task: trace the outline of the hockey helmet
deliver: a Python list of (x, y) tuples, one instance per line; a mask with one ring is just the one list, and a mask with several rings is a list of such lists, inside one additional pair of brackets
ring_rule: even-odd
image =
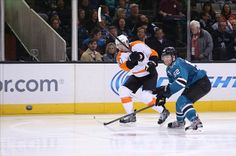
[(168, 47), (164, 48), (162, 52), (162, 56), (169, 55), (174, 55), (175, 56), (176, 55), (176, 51), (174, 47)]
[(129, 50), (127, 49), (129, 46), (129, 42), (128, 38), (124, 35), (122, 35), (124, 34), (120, 35), (116, 38), (119, 38), (115, 40), (115, 42), (117, 49), (119, 49), (121, 51), (125, 51)]

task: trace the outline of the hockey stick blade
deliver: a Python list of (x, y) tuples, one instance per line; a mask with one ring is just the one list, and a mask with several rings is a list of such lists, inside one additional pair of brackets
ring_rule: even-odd
[(101, 7), (99, 7), (98, 10), (98, 22), (101, 22)]

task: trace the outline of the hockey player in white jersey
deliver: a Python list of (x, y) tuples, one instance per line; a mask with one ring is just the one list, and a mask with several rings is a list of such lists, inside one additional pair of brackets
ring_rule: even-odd
[[(124, 108), (127, 114), (134, 112), (133, 105), (133, 99), (132, 95), (136, 93), (136, 91), (142, 86), (142, 93), (139, 99), (143, 102), (148, 105), (152, 105), (154, 110), (160, 113), (160, 117), (157, 124), (162, 124), (166, 120), (170, 113), (163, 105), (159, 105), (159, 100), (161, 99), (156, 99), (156, 97), (153, 93), (153, 91), (156, 87), (157, 79), (158, 75), (156, 69), (158, 62), (158, 53), (154, 50), (147, 46), (144, 42), (140, 41), (136, 41), (129, 43), (128, 39), (125, 35), (121, 35), (115, 40), (116, 46), (119, 50), (117, 57), (117, 61), (121, 69), (128, 72), (131, 72), (132, 74), (128, 79), (119, 89), (119, 95)], [(136, 122), (136, 116), (134, 115), (120, 120), (120, 123)]]

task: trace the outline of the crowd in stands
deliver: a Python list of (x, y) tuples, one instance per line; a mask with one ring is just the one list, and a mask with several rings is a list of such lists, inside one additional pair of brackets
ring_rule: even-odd
[[(79, 60), (84, 61), (101, 61), (116, 62), (116, 58), (117, 51), (114, 43), (115, 41), (114, 37), (122, 34), (126, 35), (130, 41), (140, 40), (144, 42), (153, 49), (157, 51), (160, 56), (164, 47), (171, 46), (182, 49), (185, 57), (187, 52), (187, 4), (188, 0), (162, 0), (158, 1), (152, 0), (78, 0), (78, 36)], [(236, 60), (236, 19), (235, 0), (191, 0), (191, 22), (190, 26), (191, 34), (191, 60)], [(68, 49), (71, 47), (71, 0), (26, 0), (31, 2), (32, 8), (45, 20), (50, 24), (52, 28), (66, 40)], [(98, 22), (98, 14), (97, 9), (101, 5), (102, 22)], [(70, 50), (67, 55), (70, 57)]]

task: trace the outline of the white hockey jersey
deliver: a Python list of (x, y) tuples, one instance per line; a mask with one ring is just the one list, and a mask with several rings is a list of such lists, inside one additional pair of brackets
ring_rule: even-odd
[(153, 56), (157, 56), (158, 58), (158, 53), (154, 50), (147, 46), (144, 42), (140, 41), (135, 41), (130, 43), (131, 51), (132, 51), (142, 52), (144, 54), (144, 58), (143, 61), (138, 61), (138, 64), (134, 67), (131, 69), (130, 69), (126, 66), (126, 62), (127, 62), (131, 53), (132, 52), (121, 52), (120, 50), (117, 56), (117, 61), (121, 69), (132, 72), (132, 74), (136, 76), (137, 77), (143, 77), (149, 74), (148, 70), (147, 72), (146, 69), (147, 64), (149, 61), (149, 57)]

